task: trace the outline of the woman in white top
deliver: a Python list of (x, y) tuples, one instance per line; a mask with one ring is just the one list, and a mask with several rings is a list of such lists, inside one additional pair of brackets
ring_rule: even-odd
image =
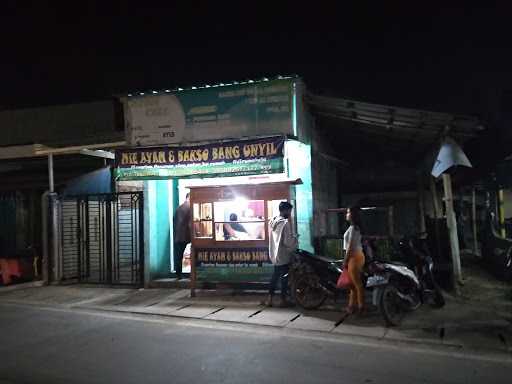
[(361, 279), (362, 270), (365, 263), (365, 257), (363, 252), (362, 241), (361, 228), (360, 209), (357, 207), (352, 207), (347, 210), (346, 216), (346, 220), (350, 222), (350, 226), (344, 234), (344, 248), (345, 252), (344, 267), (348, 272), (353, 284), (350, 289), (349, 303), (346, 311), (351, 314), (357, 310), (361, 314), (364, 309), (364, 288)]

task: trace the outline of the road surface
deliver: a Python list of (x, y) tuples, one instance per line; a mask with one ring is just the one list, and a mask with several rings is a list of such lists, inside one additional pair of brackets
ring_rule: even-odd
[(57, 308), (0, 304), (0, 383), (190, 383), (337, 383), (492, 383), (510, 383), (512, 379), (512, 359), (504, 355), (466, 355), (460, 351), (402, 344), (392, 344), (370, 339), (355, 339), (265, 327), (248, 326), (192, 320)]

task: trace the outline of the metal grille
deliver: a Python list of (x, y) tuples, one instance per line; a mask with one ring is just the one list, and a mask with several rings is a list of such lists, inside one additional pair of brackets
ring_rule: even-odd
[(127, 193), (101, 194), (61, 198), (60, 203), (61, 271), (62, 279), (67, 280), (71, 279), (89, 283), (118, 284), (139, 285), (143, 280), (143, 263), (142, 192), (129, 192)]

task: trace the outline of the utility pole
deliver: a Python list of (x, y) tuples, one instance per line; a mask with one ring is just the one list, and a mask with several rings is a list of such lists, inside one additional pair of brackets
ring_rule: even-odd
[(456, 294), (458, 291), (458, 284), (463, 284), (462, 278), (459, 243), (458, 239), (457, 224), (453, 206), (453, 197), (451, 177), (448, 173), (443, 173), (444, 198), (446, 210), (446, 217), (448, 230), (449, 234), (451, 253), (453, 273), (453, 284)]

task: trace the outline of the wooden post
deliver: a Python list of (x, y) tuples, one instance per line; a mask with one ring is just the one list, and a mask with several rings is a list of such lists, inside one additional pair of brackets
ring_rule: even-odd
[(417, 181), (418, 181), (417, 185), (418, 189), (418, 233), (422, 233), (426, 232), (425, 214), (424, 195), (424, 189), (423, 176), (420, 172), (418, 175)]
[(389, 236), (392, 237), (394, 236), (394, 209), (392, 205), (388, 207), (388, 228)]
[(473, 239), (473, 243), (474, 253), (477, 257), (479, 255), (478, 244), (477, 233), (477, 229), (476, 208), (476, 190), (477, 189), (473, 188), (472, 193), (472, 219)]
[(444, 198), (446, 209), (446, 216), (450, 243), (453, 272), (453, 285), (457, 293), (457, 283), (462, 283), (462, 279), (459, 244), (458, 240), (457, 225), (456, 219), (453, 207), (453, 196), (451, 178), (450, 174), (443, 174)]
[(500, 233), (503, 238), (507, 237), (506, 236), (506, 232), (504, 224), (505, 219), (504, 206), (504, 192), (501, 188), (498, 192), (498, 213), (500, 228)]
[(435, 180), (432, 176), (430, 179), (430, 185), (432, 194), (434, 213), (434, 215), (436, 219), (441, 217), (441, 213), (437, 192), (437, 188), (435, 182)]
[(437, 188), (434, 177), (430, 177), (430, 186), (432, 197), (434, 216), (434, 225), (436, 244), (437, 258), (441, 259), (442, 250), (440, 236), (440, 231), (438, 219), (440, 218), (440, 211), (438, 199), (437, 194)]
[(191, 293), (191, 297), (196, 297), (196, 253), (193, 247), (191, 245), (191, 276), (190, 283)]

